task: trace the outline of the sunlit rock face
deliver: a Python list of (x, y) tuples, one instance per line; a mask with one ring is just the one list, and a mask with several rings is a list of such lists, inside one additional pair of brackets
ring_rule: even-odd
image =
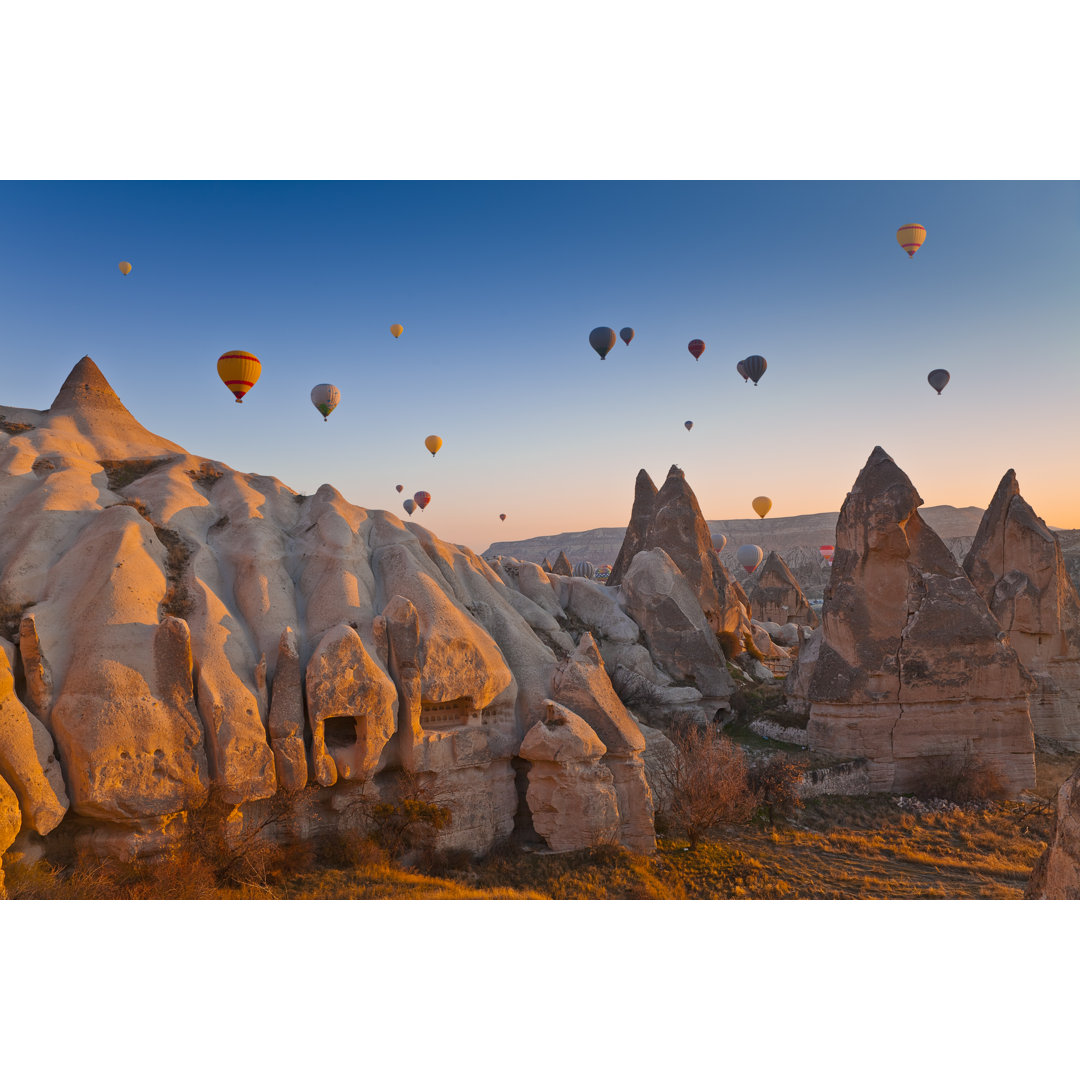
[(1025, 893), (1027, 899), (1080, 899), (1080, 769), (1059, 788), (1051, 840), (1035, 865)]
[(1036, 739), (1053, 748), (1080, 750), (1080, 597), (1067, 573), (1059, 541), (1021, 495), (1014, 471), (1010, 469), (1002, 479), (964, 562), (964, 570), (1009, 637), (1009, 641), (1037, 684), (1029, 702)]
[(846, 756), (869, 758), (874, 791), (909, 791), (936, 755), (972, 755), (998, 770), (1013, 795), (1034, 784), (1034, 744), (1027, 697), (1034, 685), (1000, 626), (942, 541), (922, 520), (917, 509), (922, 501), (908, 478), (880, 447), (876, 447), (840, 510), (833, 570), (824, 601), (820, 651), (809, 683), (810, 716), (807, 735), (810, 746)]
[(774, 622), (781, 625), (796, 624), (816, 627), (819, 621), (786, 563), (778, 553), (774, 551), (768, 555), (748, 597), (753, 618), (759, 622)]
[[(405, 769), (453, 818), (437, 843), (479, 854), (509, 834), (529, 812), (518, 778), (529, 765), (518, 754), (525, 732), (549, 716), (550, 701), (572, 708), (606, 749), (603, 767), (612, 773), (619, 814), (617, 839), (641, 851), (653, 845), (652, 803), (640, 760), (639, 731), (614, 692), (596, 648), (570, 660), (578, 645), (561, 624), (595, 622), (612, 647), (638, 650), (638, 628), (601, 585), (516, 565), (501, 576), (474, 554), (388, 512), (353, 506), (328, 484), (302, 497), (274, 478), (237, 472), (148, 432), (129, 414), (92, 360), (81, 360), (48, 411), (0, 407), (0, 629), (8, 637), (0, 677), (0, 776), (4, 776), (4, 822), (49, 841), (59, 831), (109, 853), (159, 850), (177, 840), (189, 815), (214, 795), (233, 808), (233, 824), (258, 820), (267, 799), (279, 790), (317, 794), (321, 830), (354, 827), (338, 811), (357, 792), (386, 798)], [(559, 836), (590, 835), (566, 819)]]

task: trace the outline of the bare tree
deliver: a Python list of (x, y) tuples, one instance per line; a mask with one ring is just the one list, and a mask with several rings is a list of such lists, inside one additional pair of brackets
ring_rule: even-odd
[(685, 832), (692, 851), (707, 830), (723, 823), (738, 823), (748, 820), (757, 805), (749, 787), (747, 762), (742, 749), (714, 728), (688, 727), (672, 733), (669, 737), (674, 749), (657, 767), (659, 783), (655, 786), (659, 797), (658, 813), (665, 822)]

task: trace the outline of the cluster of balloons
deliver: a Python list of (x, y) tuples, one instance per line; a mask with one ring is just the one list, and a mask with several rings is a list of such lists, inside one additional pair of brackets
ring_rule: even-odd
[[(927, 231), (923, 225), (916, 223), (910, 223), (901, 226), (897, 231), (897, 240), (900, 245), (907, 253), (909, 258), (913, 258), (926, 239)], [(927, 377), (929, 383), (939, 396), (950, 379), (950, 373), (944, 369), (934, 369)]]
[[(597, 352), (602, 360), (616, 343), (616, 335), (614, 329), (607, 327), (596, 327), (589, 333), (589, 344)], [(628, 346), (635, 336), (635, 331), (629, 327), (624, 327), (618, 333), (624, 343)]]

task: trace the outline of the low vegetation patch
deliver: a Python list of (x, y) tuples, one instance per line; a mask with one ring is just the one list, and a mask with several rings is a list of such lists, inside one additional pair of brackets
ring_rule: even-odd
[(168, 458), (142, 458), (144, 459), (104, 460), (99, 462), (106, 474), (108, 488), (113, 491), (118, 491), (144, 476), (166, 462)]
[(34, 425), (20, 422), (8, 421), (5, 416), (0, 415), (0, 429), (10, 435), (16, 435), (34, 429)]
[(208, 490), (224, 475), (222, 471), (208, 461), (203, 461), (197, 469), (187, 470), (187, 474), (195, 483)]
[(13, 642), (18, 640), (19, 628), (23, 614), (31, 604), (27, 603), (16, 604), (8, 603), (0, 603), (0, 635)]

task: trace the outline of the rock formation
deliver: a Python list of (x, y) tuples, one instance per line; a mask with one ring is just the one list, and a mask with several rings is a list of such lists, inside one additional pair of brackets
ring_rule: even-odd
[(1027, 698), (1034, 684), (991, 613), (945, 545), (921, 518), (917, 509), (922, 501), (908, 478), (881, 448), (876, 446), (846, 499), (837, 524), (836, 555), (824, 604), (822, 640), (809, 688), (810, 714), (807, 736), (810, 747), (871, 761), (871, 783), (875, 791), (909, 791), (932, 757), (968, 754), (997, 769), (1013, 795), (1034, 784), (1033, 736)]
[(819, 621), (788, 566), (777, 552), (771, 551), (755, 580), (749, 596), (749, 603), (753, 618), (759, 622), (772, 622), (782, 625), (790, 623), (816, 627)]
[(1058, 540), (1021, 495), (1014, 471), (1010, 469), (1003, 477), (981, 523), (972, 546), (964, 562), (964, 570), (1009, 637), (1009, 642), (1038, 684), (1029, 702), (1036, 739), (1051, 747), (1080, 751), (1080, 597), (1068, 575)]
[(635, 488), (630, 520), (625, 532), (620, 549), (607, 579), (607, 584), (613, 587), (619, 585), (628, 570), (633, 557), (638, 551), (645, 550), (646, 537), (654, 515), (658, 490), (645, 468), (639, 470), (635, 482)]
[(558, 557), (552, 566), (550, 572), (556, 574), (570, 577), (573, 572), (573, 568), (564, 551), (560, 553)]
[(1059, 788), (1051, 840), (1037, 862), (1025, 891), (1025, 899), (1080, 899), (1080, 769)]

